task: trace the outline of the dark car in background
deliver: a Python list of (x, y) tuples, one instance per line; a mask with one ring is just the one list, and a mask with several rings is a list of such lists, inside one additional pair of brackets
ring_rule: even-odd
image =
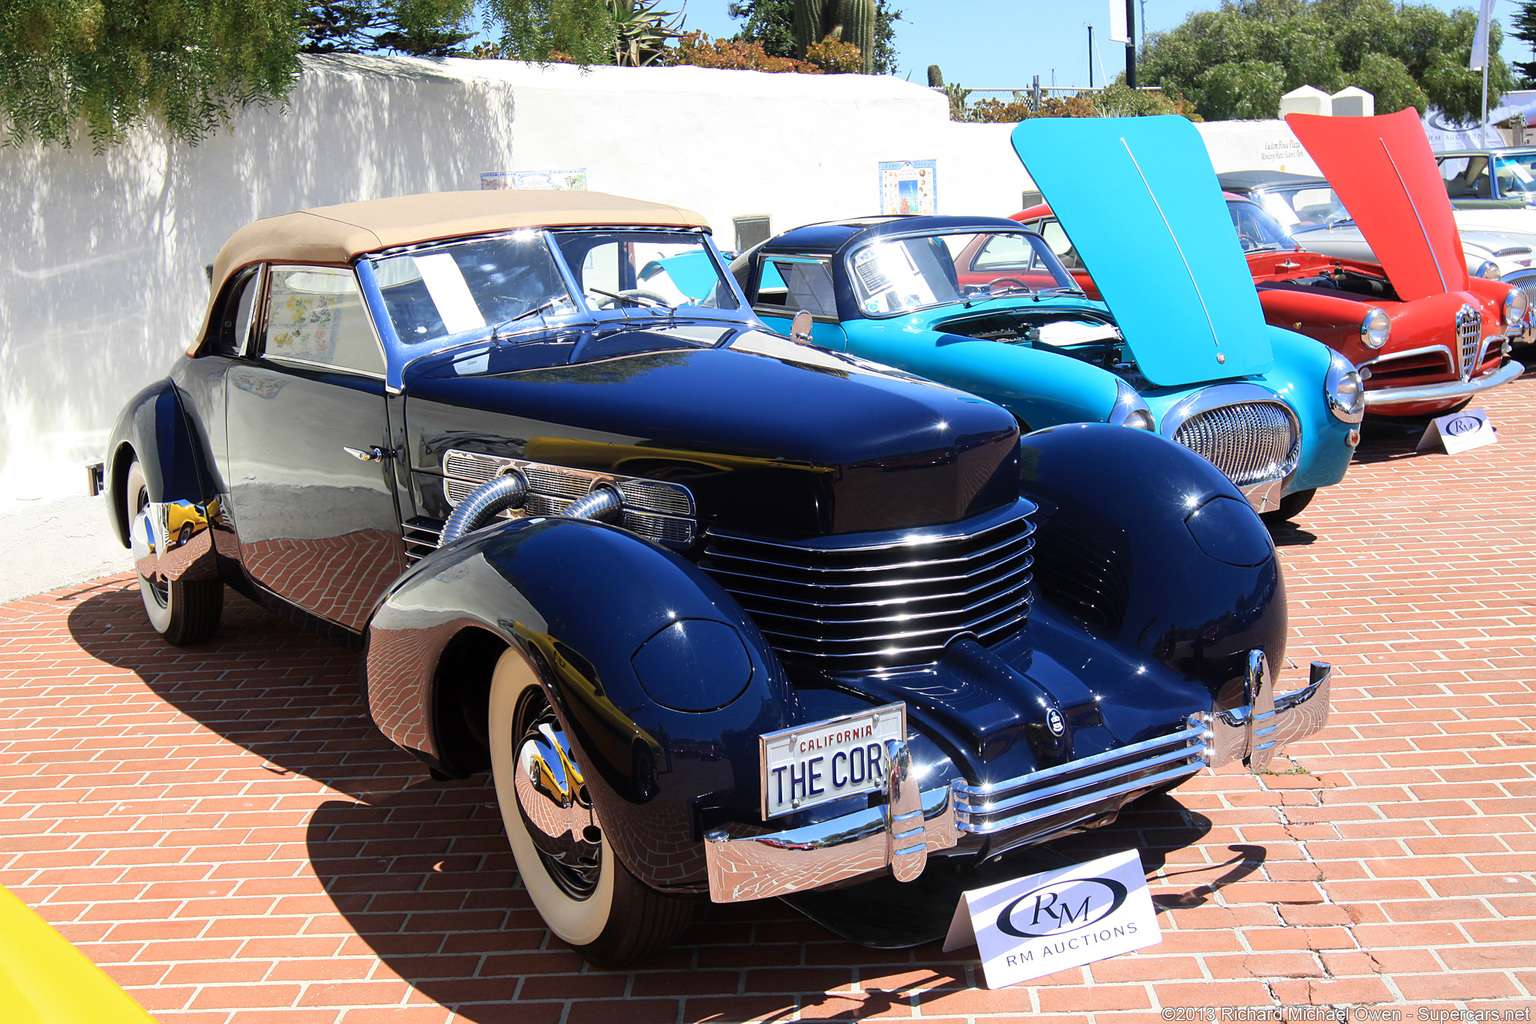
[[(1271, 538), (1232, 482), (1187, 449), (1146, 431), (1077, 424), (1020, 436), (1012, 414), (975, 396), (768, 332), (750, 310), (696, 213), (593, 193), (488, 191), (375, 200), (272, 217), (238, 230), (216, 258), (208, 316), (186, 356), (126, 405), (99, 473), (153, 627), (174, 644), (197, 644), (217, 631), (225, 585), (365, 653), (365, 701), (381, 732), (444, 778), (489, 770), (524, 888), (551, 930), (597, 965), (623, 965), (669, 943), (698, 900), (742, 901), (954, 869), (1110, 820), (1126, 802), (1233, 759), (1259, 772), (1284, 742), (1317, 731), (1328, 715), (1329, 667), (1284, 684), (1287, 602)], [(855, 939), (867, 935), (861, 920), (835, 911), (818, 918)]]

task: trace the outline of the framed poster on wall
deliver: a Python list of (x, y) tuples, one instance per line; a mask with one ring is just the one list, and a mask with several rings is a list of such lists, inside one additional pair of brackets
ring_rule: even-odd
[(936, 213), (936, 159), (906, 161), (888, 161), (879, 163), (880, 195), (880, 213), (885, 214), (915, 214), (932, 215)]

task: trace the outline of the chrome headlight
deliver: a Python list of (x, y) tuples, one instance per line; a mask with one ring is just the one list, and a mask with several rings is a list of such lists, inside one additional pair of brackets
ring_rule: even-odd
[(1484, 262), (1478, 269), (1474, 276), (1485, 279), (1497, 281), (1502, 279), (1502, 275), (1497, 265), (1494, 261), (1490, 260)]
[(1366, 313), (1360, 328), (1361, 341), (1366, 347), (1374, 350), (1382, 348), (1389, 339), (1391, 331), (1391, 321), (1385, 311), (1377, 307), (1373, 307)]
[(1520, 288), (1513, 288), (1505, 297), (1503, 305), (1503, 322), (1506, 327), (1513, 327), (1522, 321), (1530, 307), (1530, 299), (1526, 291)]
[(1122, 380), (1116, 380), (1116, 400), (1108, 420), (1112, 424), (1151, 431), (1155, 429), (1154, 419), (1144, 399), (1128, 384)]
[(1335, 417), (1344, 422), (1357, 423), (1362, 421), (1366, 406), (1365, 388), (1359, 371), (1346, 359), (1337, 353), (1332, 353), (1325, 381), (1325, 394), (1328, 407)]

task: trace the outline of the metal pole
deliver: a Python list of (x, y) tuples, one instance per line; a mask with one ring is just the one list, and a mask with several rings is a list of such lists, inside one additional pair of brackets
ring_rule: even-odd
[(1127, 35), (1126, 52), (1126, 77), (1127, 85), (1134, 90), (1137, 86), (1136, 67), (1136, 31), (1135, 8), (1136, 0), (1126, 0)]
[(1488, 65), (1491, 61), (1491, 55), (1484, 58), (1482, 72), (1482, 117), (1480, 129), (1481, 146), (1487, 147), (1488, 107)]
[(1088, 37), (1088, 85), (1089, 89), (1093, 89), (1093, 62), (1094, 58), (1093, 41), (1093, 30), (1091, 25), (1087, 25)]

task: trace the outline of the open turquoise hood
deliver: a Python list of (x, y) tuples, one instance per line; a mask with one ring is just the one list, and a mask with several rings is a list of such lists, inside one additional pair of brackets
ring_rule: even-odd
[(1119, 324), (1143, 374), (1156, 386), (1176, 386), (1263, 373), (1273, 364), (1269, 338), (1260, 303), (1203, 142), (1193, 124), (1180, 116), (1131, 118), (1039, 118), (1022, 121), (1012, 135), (1014, 148), (1070, 239)]

